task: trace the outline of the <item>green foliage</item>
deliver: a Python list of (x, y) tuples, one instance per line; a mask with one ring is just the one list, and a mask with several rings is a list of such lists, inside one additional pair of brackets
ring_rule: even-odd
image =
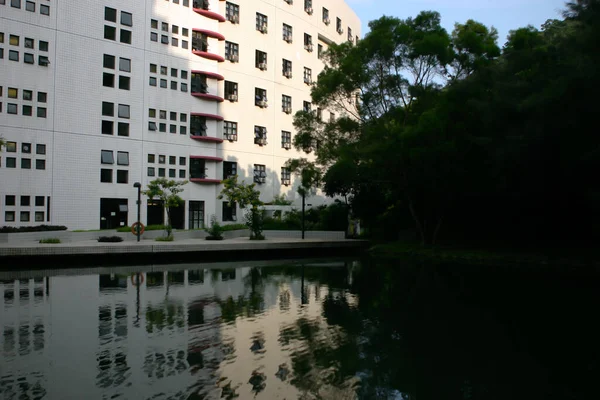
[(174, 236), (172, 235), (168, 235), (170, 236), (164, 236), (158, 237), (154, 240), (156, 241), (163, 242), (170, 242), (174, 241)]
[(123, 238), (119, 236), (100, 236), (97, 241), (100, 242), (122, 242), (123, 240)]
[(292, 201), (287, 199), (285, 195), (283, 194), (279, 195), (275, 195), (274, 198), (274, 199), (272, 202), (273, 205), (282, 205), (280, 206), (291, 205), (292, 203)]
[(244, 224), (228, 224), (226, 225), (222, 225), (221, 227), (224, 232), (226, 231), (243, 230), (247, 229), (248, 227)]
[(43, 225), (36, 226), (24, 226), (20, 227), (4, 226), (0, 227), (0, 233), (13, 233), (32, 232), (55, 231), (67, 230), (67, 226)]
[(223, 235), (224, 229), (218, 222), (217, 218), (214, 214), (211, 218), (210, 227), (205, 230), (208, 232), (209, 236), (206, 237), (206, 240), (221, 240), (223, 239)]
[(46, 238), (44, 239), (40, 239), (39, 243), (44, 244), (57, 244), (61, 243), (61, 240), (58, 238)]
[(166, 210), (168, 223), (165, 228), (168, 237), (172, 236), (171, 208), (179, 207), (183, 200), (178, 194), (184, 191), (183, 186), (189, 182), (187, 181), (183, 181), (169, 180), (165, 178), (159, 178), (151, 181), (148, 185), (148, 189), (141, 192), (151, 200), (156, 198), (162, 201), (163, 208)]
[(249, 184), (237, 181), (237, 175), (223, 181), (224, 187), (217, 199), (226, 198), (230, 203), (234, 202), (238, 204), (242, 209), (246, 209), (245, 218), (245, 224), (251, 231), (250, 239), (257, 238), (265, 238), (262, 234), (264, 213), (261, 207), (263, 203), (260, 199), (260, 192), (255, 189), (255, 183)]

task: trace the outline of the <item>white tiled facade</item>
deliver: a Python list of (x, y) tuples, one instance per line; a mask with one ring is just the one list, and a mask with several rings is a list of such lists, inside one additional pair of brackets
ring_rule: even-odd
[[(207, 223), (212, 215), (223, 220), (223, 201), (217, 199), (226, 162), (237, 162), (237, 175), (248, 182), (254, 181), (255, 165), (265, 165), (266, 182), (257, 184), (265, 203), (280, 193), (297, 202), (293, 175), (289, 184), (282, 176), (282, 167), (287, 159), (312, 156), (283, 147), (282, 130), (294, 135), (293, 114), (310, 100), (310, 86), (305, 83), (305, 68), (309, 68), (314, 81), (324, 65), (318, 57), (319, 45), (326, 51), (327, 43), (358, 39), (361, 22), (342, 0), (289, 0), (219, 1), (165, 0), (97, 1), (0, 0), (0, 134), (9, 144), (0, 155), (0, 225), (15, 226), (47, 224), (64, 225), (71, 229), (110, 228), (135, 222), (137, 192), (132, 183), (140, 182), (142, 186), (159, 176), (190, 181), (182, 194), (186, 206), (179, 209), (179, 227), (189, 229)], [(255, 88), (266, 90), (267, 108), (255, 105)], [(142, 198), (141, 219), (143, 223), (156, 222), (156, 216), (149, 218), (146, 198)], [(255, 127), (266, 127), (266, 143), (255, 143)], [(237, 44), (239, 61), (224, 60), (226, 50)], [(225, 82), (237, 83), (237, 102), (225, 92)], [(237, 122), (237, 138), (224, 135), (225, 124)], [(266, 33), (258, 31), (257, 12), (267, 17)], [(266, 67), (256, 64), (256, 50), (267, 53)], [(283, 112), (282, 95), (291, 96), (291, 113)], [(291, 78), (283, 75), (283, 60), (292, 61)], [(192, 36), (208, 34), (206, 50)], [(197, 76), (206, 77), (206, 94), (200, 92)], [(291, 42), (284, 40), (284, 24), (292, 28)], [(324, 7), (328, 9), (330, 24), (324, 23)], [(113, 157), (102, 163), (102, 151)], [(194, 160), (205, 163), (203, 174)], [(191, 212), (192, 202), (201, 212)], [(309, 34), (312, 46), (304, 46)], [(195, 130), (204, 124), (206, 128), (202, 133)]]

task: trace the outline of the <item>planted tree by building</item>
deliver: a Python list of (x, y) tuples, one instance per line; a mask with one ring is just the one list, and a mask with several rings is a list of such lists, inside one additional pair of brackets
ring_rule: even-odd
[(247, 184), (244, 182), (238, 182), (237, 175), (223, 181), (224, 187), (218, 198), (221, 199), (225, 198), (230, 204), (237, 203), (241, 208), (245, 210), (245, 223), (251, 231), (250, 240), (264, 240), (263, 232), (264, 218), (262, 207), (264, 203), (260, 199), (260, 192), (255, 189), (255, 183)]
[(163, 210), (166, 210), (167, 216), (167, 223), (165, 227), (165, 231), (168, 237), (172, 237), (172, 231), (171, 208), (178, 207), (184, 200), (178, 195), (184, 191), (183, 185), (187, 185), (188, 181), (181, 181), (169, 180), (165, 178), (159, 178), (152, 181), (148, 184), (148, 189), (143, 191), (144, 195), (148, 196), (149, 200), (157, 199), (161, 201)]

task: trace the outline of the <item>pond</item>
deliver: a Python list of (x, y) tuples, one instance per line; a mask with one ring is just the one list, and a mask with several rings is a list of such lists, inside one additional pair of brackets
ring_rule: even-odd
[(598, 277), (594, 271), (472, 267), (346, 260), (324, 260), (320, 261), (231, 263), (40, 271), (0, 272), (0, 398), (5, 399), (428, 399), (600, 399), (598, 384), (599, 370)]

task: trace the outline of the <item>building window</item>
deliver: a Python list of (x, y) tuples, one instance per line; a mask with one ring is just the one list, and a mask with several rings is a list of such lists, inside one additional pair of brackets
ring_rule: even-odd
[(36, 154), (41, 155), (45, 155), (46, 153), (46, 145), (44, 144), (36, 144)]
[(32, 116), (32, 106), (28, 105), (23, 105), (22, 108), (22, 115), (27, 116)]
[(224, 201), (222, 204), (222, 220), (225, 221), (237, 221), (237, 217), (236, 212), (237, 206), (235, 202), (228, 202)]
[(36, 159), (36, 170), (45, 170), (46, 168), (46, 160), (40, 159)]
[(312, 0), (304, 0), (304, 8), (305, 12), (306, 12), (310, 15), (312, 15), (313, 11), (312, 6)]
[(15, 220), (15, 212), (13, 211), (6, 211), (5, 214), (5, 221), (8, 222), (14, 222)]
[(286, 186), (290, 185), (291, 181), (291, 173), (289, 168), (283, 167), (281, 169), (281, 180), (282, 184)]
[(47, 93), (45, 92), (38, 92), (37, 101), (41, 103), (46, 103), (47, 99)]
[(155, 155), (153, 154), (148, 154), (147, 158), (147, 162), (150, 163), (155, 163)]
[(176, 176), (176, 169), (169, 169), (169, 177), (171, 178), (175, 178)]
[(17, 104), (9, 103), (7, 105), (7, 113), (10, 114), (18, 114), (18, 106)]
[(26, 48), (33, 49), (35, 48), (34, 43), (35, 42), (34, 39), (29, 38), (25, 38), (24, 43), (24, 47)]
[(44, 41), (39, 41), (39, 42), (38, 46), (40, 51), (48, 52), (48, 42)]
[(21, 152), (27, 154), (31, 154), (32, 148), (31, 143), (22, 143), (21, 146)]
[(11, 0), (11, 7), (18, 8), (20, 9), (21, 7), (21, 0)]
[(223, 134), (225, 139), (231, 141), (231, 142), (236, 141), (237, 141), (238, 135), (238, 126), (237, 122), (228, 121), (224, 121), (223, 130)]
[(119, 122), (118, 125), (118, 132), (117, 130), (118, 136), (123, 136), (128, 137), (129, 135), (129, 130), (130, 128), (129, 123)]
[(26, 10), (31, 12), (35, 12), (35, 3), (31, 1), (26, 1), (25, 6), (26, 4)]
[(283, 36), (283, 40), (289, 43), (292, 43), (292, 26), (288, 25), (284, 23), (283, 26), (283, 32), (282, 30)]
[(311, 103), (307, 101), (304, 101), (303, 104), (303, 111), (306, 112), (311, 112)]
[(158, 34), (155, 32), (151, 32), (150, 35), (150, 40), (154, 42), (157, 42), (158, 40)]
[(260, 107), (262, 108), (266, 108), (267, 106), (267, 91), (264, 89), (259, 88), (255, 88), (255, 105)]
[(120, 184), (127, 184), (128, 182), (128, 170), (117, 170), (117, 183)]
[(44, 212), (40, 211), (36, 211), (35, 214), (35, 222), (43, 222), (44, 220)]
[(257, 12), (256, 15), (256, 30), (264, 34), (268, 33), (268, 17), (265, 15)]
[(255, 54), (255, 67), (261, 70), (267, 70), (267, 53), (256, 49)]
[(310, 68), (304, 67), (304, 83), (309, 85), (312, 84), (312, 71)]
[(102, 169), (100, 170), (101, 174), (100, 181), (104, 183), (112, 183), (112, 170), (110, 169)]
[(206, 118), (201, 116), (196, 116), (192, 115), (190, 119), (190, 134), (193, 136), (206, 136), (206, 132), (207, 128), (206, 123)]
[(335, 113), (331, 112), (330, 113), (330, 121), (331, 123), (335, 122)]
[(260, 126), (256, 126), (255, 124), (254, 129), (254, 143), (263, 146), (267, 144), (267, 131), (266, 127)]
[(227, 41), (225, 43), (225, 58), (230, 61), (233, 62), (238, 62), (239, 60), (239, 44)]
[(237, 175), (237, 162), (232, 162), (224, 161), (223, 164), (223, 179), (227, 179)]
[(16, 142), (6, 142), (5, 148), (7, 152), (16, 152), (17, 150)]
[(16, 168), (16, 158), (12, 157), (7, 157), (5, 163), (6, 168)]
[(113, 135), (113, 129), (114, 123), (111, 121), (104, 121), (103, 119), (102, 124), (101, 132), (102, 134)]
[(9, 38), (9, 44), (13, 46), (19, 46), (20, 42), (20, 37), (16, 35), (10, 35)]
[(238, 84), (235, 82), (225, 81), (224, 86), (224, 90), (226, 99), (232, 102), (234, 102), (238, 101)]
[(121, 118), (129, 119), (130, 117), (130, 106), (128, 105), (119, 104), (118, 107), (118, 117)]
[(148, 167), (147, 170), (147, 175), (150, 177), (154, 177), (155, 175), (155, 167)]
[(114, 81), (115, 75), (110, 73), (103, 73), (103, 86), (106, 87), (114, 87)]
[(114, 164), (114, 162), (113, 151), (107, 150), (101, 150), (101, 163), (104, 164)]
[(21, 158), (21, 169), (31, 169), (31, 159), (27, 158)]
[(41, 207), (45, 206), (45, 197), (43, 196), (35, 196), (35, 206), (37, 207)]
[(30, 220), (30, 212), (28, 211), (21, 211), (20, 214), (20, 222), (29, 222)]
[(47, 116), (47, 109), (43, 107), (37, 107), (37, 117), (42, 118), (46, 118)]
[(120, 42), (122, 43), (131, 44), (132, 36), (132, 32), (128, 30), (122, 29), (120, 31)]
[(292, 97), (287, 95), (282, 95), (282, 111), (288, 114), (290, 114), (292, 111)]
[(281, 131), (281, 140), (282, 148), (286, 149), (290, 149), (291, 147), (291, 132), (287, 131)]
[(336, 19), (336, 29), (339, 34), (343, 34), (342, 21), (339, 17), (337, 18)]
[(116, 57), (112, 55), (103, 54), (103, 67), (106, 68), (111, 69), (115, 69), (115, 63)]
[(254, 164), (254, 168), (253, 175), (255, 184), (256, 183), (261, 184), (266, 182), (266, 165)]
[(235, 24), (239, 23), (239, 14), (240, 10), (239, 5), (230, 2), (226, 2), (226, 19), (231, 22)]
[(102, 102), (102, 115), (105, 116), (114, 116), (114, 103), (106, 102)]
[(292, 62), (289, 60), (283, 59), (282, 62), (282, 74), (289, 79), (293, 78), (292, 77)]
[(38, 56), (38, 65), (46, 67), (50, 64), (49, 60), (47, 56), (40, 56), (42, 55)]
[(322, 21), (327, 25), (329, 25), (330, 21), (329, 16), (329, 11), (327, 8), (323, 7), (322, 10)]
[(115, 22), (116, 24), (117, 14), (117, 10), (113, 8), (107, 7), (105, 7), (105, 15), (104, 17), (106, 21)]
[(104, 38), (110, 40), (116, 40), (116, 28), (112, 26), (106, 25), (104, 27)]
[(130, 28), (133, 24), (132, 23), (132, 14), (130, 13), (125, 12), (121, 11), (121, 24), (123, 25), (130, 26)]
[(158, 171), (158, 176), (161, 177), (165, 177), (165, 170), (166, 172), (165, 168), (159, 168)]
[(208, 176), (206, 175), (205, 160), (203, 159), (190, 159), (190, 165), (189, 174), (190, 178), (195, 178), (204, 179)]
[(180, 169), (179, 172), (179, 178), (181, 179), (185, 179), (186, 177), (186, 170), (182, 169)]
[(131, 60), (126, 58), (120, 58), (119, 61), (119, 70), (122, 71), (127, 72), (131, 72)]
[(319, 106), (319, 108), (317, 108), (316, 113), (317, 120), (320, 122), (322, 121), (322, 110)]
[(23, 206), (30, 206), (30, 196), (20, 196), (20, 205)]
[(304, 47), (306, 51), (312, 52), (313, 51), (312, 36), (306, 33), (304, 35)]
[(50, 15), (50, 9), (48, 5), (40, 5), (40, 14), (48, 16)]
[(126, 90), (130, 90), (130, 77), (124, 76), (119, 76), (119, 89)]
[(9, 50), (9, 60), (18, 62), (19, 60), (19, 52), (14, 50)]
[(348, 41), (352, 42), (353, 40), (353, 36), (352, 31), (350, 27), (347, 28)]
[(16, 204), (16, 196), (12, 195), (6, 195), (5, 198), (5, 205), (8, 206), (15, 206)]
[(117, 165), (129, 165), (129, 152), (125, 152), (119, 151), (117, 153)]
[(149, 77), (149, 85), (151, 86), (155, 86), (156, 88), (157, 84), (157, 79), (154, 77)]

